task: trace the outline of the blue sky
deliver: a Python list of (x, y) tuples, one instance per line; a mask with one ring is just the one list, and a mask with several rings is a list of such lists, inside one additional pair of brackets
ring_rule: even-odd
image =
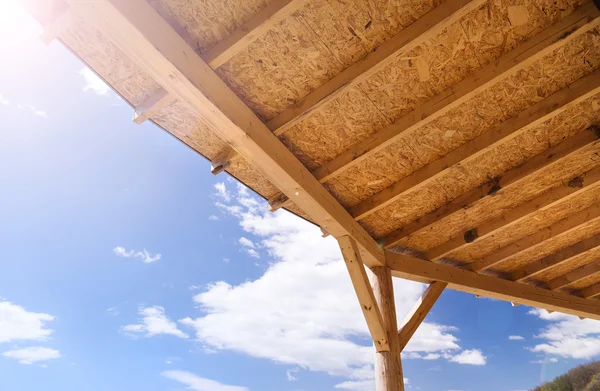
[[(57, 41), (46, 47), (36, 38), (40, 28), (24, 12), (0, 0), (0, 249), (0, 390), (170, 391), (373, 390), (372, 353), (365, 324), (334, 239), (321, 239), (319, 229), (285, 212), (269, 213), (264, 201), (226, 174), (211, 176), (208, 162), (171, 136), (149, 123), (139, 126), (131, 123), (132, 109), (104, 85)], [(409, 345), (403, 360), (407, 389), (429, 391), (467, 390), (513, 391), (530, 389), (580, 363), (600, 357), (600, 322), (585, 320), (446, 291)], [(395, 281), (399, 317), (406, 313), (425, 288), (421, 284)]]

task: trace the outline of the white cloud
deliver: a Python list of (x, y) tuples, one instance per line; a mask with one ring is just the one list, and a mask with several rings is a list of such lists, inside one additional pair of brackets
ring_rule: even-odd
[(530, 309), (529, 314), (534, 315), (543, 320), (550, 322), (550, 324), (534, 337), (541, 339), (545, 339), (545, 343), (541, 343), (529, 348), (531, 351), (569, 358), (582, 359), (589, 359), (600, 355), (600, 322), (595, 320), (587, 319), (582, 320), (577, 317), (556, 312), (549, 314), (546, 310), (536, 309)]
[(54, 317), (48, 314), (42, 313), (29, 312), (22, 307), (7, 301), (0, 301), (0, 343), (21, 340), (44, 340), (52, 334), (52, 330), (45, 327), (46, 323), (54, 320)]
[(286, 371), (286, 376), (288, 381), (296, 381), (297, 379), (295, 375), (295, 374), (299, 372), (299, 368), (293, 368), (295, 369), (290, 369)]
[(511, 335), (507, 338), (510, 340), (515, 341), (521, 341), (525, 339), (524, 337), (517, 335)]
[(138, 251), (132, 250), (128, 250), (120, 246), (118, 246), (113, 249), (113, 251), (117, 256), (125, 258), (136, 258), (140, 259), (145, 263), (152, 263), (157, 261), (161, 259), (161, 254), (157, 254), (153, 255), (145, 249)]
[(239, 386), (224, 385), (216, 381), (200, 377), (192, 373), (178, 370), (170, 370), (162, 373), (163, 376), (183, 384), (190, 390), (199, 391), (248, 391), (248, 388)]
[(219, 219), (219, 217), (213, 214), (214, 215), (210, 215), (208, 219), (211, 221), (218, 221)]
[[(341, 389), (351, 390), (356, 391), (372, 391), (376, 389), (375, 379), (369, 379), (367, 380), (360, 380), (346, 381), (335, 385), (334, 388)], [(409, 384), (409, 379), (404, 377), (404, 384), (405, 386)]]
[(479, 349), (473, 349), (471, 350), (465, 350), (458, 354), (450, 358), (450, 361), (462, 364), (477, 365), (486, 365), (486, 358)]
[(227, 202), (231, 201), (231, 196), (226, 187), (225, 183), (223, 182), (219, 182), (214, 185), (214, 187), (217, 191), (216, 195), (220, 198)]
[(6, 105), (4, 106), (10, 105), (10, 101), (1, 94), (0, 95), (0, 104), (2, 105)]
[[(238, 192), (232, 204), (216, 203), (223, 211), (239, 219), (241, 227), (250, 235), (255, 235), (254, 245), (266, 250), (272, 261), (264, 274), (258, 279), (235, 285), (222, 281), (215, 282), (193, 298), (204, 314), (194, 319), (188, 317), (179, 322), (193, 328), (199, 341), (216, 349), (228, 349), (290, 365), (347, 377), (352, 381), (369, 380), (373, 377), (373, 349), (369, 334), (336, 241), (331, 238), (322, 239), (318, 228), (284, 211), (269, 213), (265, 202), (249, 195), (247, 191)], [(416, 354), (445, 353), (445, 358), (450, 359), (452, 353), (460, 350), (456, 337), (451, 334), (456, 328), (425, 322), (405, 350)], [(422, 284), (395, 279), (394, 284), (398, 316), (401, 320), (424, 291)]]
[(27, 105), (27, 107), (31, 112), (34, 116), (36, 116), (44, 118), (48, 118), (48, 113), (43, 110), (37, 109), (35, 106), (31, 105)]
[(239, 240), (239, 243), (243, 246), (251, 248), (255, 248), (255, 246), (253, 242), (245, 237), (241, 237)]
[(181, 338), (188, 338), (188, 335), (179, 329), (178, 328), (175, 322), (171, 321), (165, 314), (164, 308), (160, 306), (153, 306), (151, 307), (141, 307), (138, 312), (142, 318), (139, 324), (133, 324), (124, 326), (121, 328), (124, 332), (132, 334), (143, 334), (146, 336), (152, 336), (164, 334), (171, 335)]
[(118, 308), (114, 307), (113, 307), (106, 309), (107, 314), (114, 316), (115, 316), (119, 315), (119, 311)]
[(83, 90), (84, 92), (91, 91), (98, 95), (103, 96), (107, 95), (111, 90), (109, 86), (91, 70), (86, 67), (79, 71), (79, 74), (83, 76), (85, 83)]
[(28, 347), (26, 348), (6, 351), (1, 354), (5, 357), (16, 359), (19, 363), (24, 364), (32, 364), (39, 361), (43, 361), (47, 360), (61, 358), (60, 354), (58, 350), (42, 347)]

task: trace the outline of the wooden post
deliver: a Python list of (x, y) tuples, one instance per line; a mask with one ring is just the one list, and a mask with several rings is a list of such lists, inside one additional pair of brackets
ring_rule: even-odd
[(376, 391), (404, 391), (403, 375), (400, 357), (400, 353), (393, 287), (392, 283), (391, 270), (387, 267), (375, 267), (371, 268), (370, 279), (376, 301), (380, 310), (384, 326), (387, 332), (389, 346), (390, 350), (385, 352), (375, 352), (375, 367)]

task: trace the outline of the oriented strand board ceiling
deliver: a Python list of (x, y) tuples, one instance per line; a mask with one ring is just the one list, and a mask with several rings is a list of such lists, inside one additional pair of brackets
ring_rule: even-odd
[[(600, 117), (600, 12), (586, 0), (429, 0), (294, 0), (290, 1), (244, 0), (149, 0), (149, 4), (204, 58), (213, 56), (211, 51), (259, 13), (279, 3), (297, 3), (291, 13), (261, 31), (235, 54), (211, 67), (370, 235), (386, 248), (473, 271), (591, 298), (600, 293), (599, 249), (600, 220), (600, 145), (597, 141)], [(163, 90), (103, 33), (73, 14), (58, 38), (136, 108)], [(212, 161), (229, 147), (186, 103), (171, 99), (150, 114), (151, 120)], [(275, 200), (293, 212), (310, 219), (244, 158), (232, 159), (226, 170), (267, 199)], [(32, 11), (44, 25), (50, 22), (63, 4), (30, 0)]]

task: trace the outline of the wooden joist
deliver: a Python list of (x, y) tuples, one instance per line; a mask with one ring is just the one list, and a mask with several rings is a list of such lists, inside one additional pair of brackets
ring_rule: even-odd
[(51, 18), (49, 22), (44, 25), (40, 37), (43, 43), (47, 45), (57, 38), (62, 31), (68, 26), (71, 16), (67, 5), (63, 3), (59, 4), (55, 4), (54, 13)]
[[(594, 129), (586, 129), (539, 154), (517, 167), (513, 168), (494, 180), (485, 183), (463, 194), (441, 207), (394, 231), (379, 240), (385, 248), (389, 248), (405, 237), (461, 209), (478, 203), (485, 197), (489, 197), (501, 191), (517, 186), (529, 176), (554, 164), (566, 156), (596, 143), (598, 137)], [(470, 230), (463, 241), (472, 241), (479, 235), (487, 234), (502, 226), (505, 218), (508, 223), (538, 209), (538, 204), (530, 202), (522, 204), (517, 211), (512, 211), (512, 218), (507, 218), (507, 213), (500, 219), (494, 219)], [(560, 193), (559, 199), (578, 189), (566, 184), (559, 188), (567, 194)], [(547, 200), (546, 205), (550, 202), (555, 202), (554, 193), (546, 194)], [(434, 253), (430, 251), (430, 256), (446, 252), (445, 247), (442, 251), (438, 250)]]
[[(323, 183), (387, 147), (393, 143), (402, 135), (420, 128), (436, 120), (496, 84), (508, 78), (559, 48), (564, 46), (581, 35), (600, 25), (600, 11), (590, 2), (581, 7), (549, 28), (544, 30), (488, 65), (478, 70), (454, 86), (434, 97), (391, 125), (359, 143), (312, 172), (316, 179)], [(353, 216), (358, 219), (366, 217), (392, 202), (411, 188), (430, 178), (448, 165), (456, 163), (466, 157), (470, 147), (476, 151), (477, 147), (470, 146), (458, 152), (450, 154), (424, 167), (415, 173), (362, 202), (352, 210)], [(288, 202), (281, 206), (288, 206)]]
[(72, 8), (89, 23), (93, 24), (107, 35), (115, 45), (145, 72), (180, 102), (187, 104), (194, 111), (233, 149), (262, 172), (263, 176), (288, 196), (294, 196), (295, 203), (317, 223), (337, 238), (346, 235), (351, 236), (358, 243), (364, 263), (369, 267), (385, 265), (385, 256), (383, 250), (281, 142), (215, 73), (212, 69), (145, 0), (99, 0), (92, 2), (84, 0), (68, 0)]
[(600, 295), (600, 283), (597, 283), (591, 286), (590, 286), (583, 289), (579, 292), (579, 295), (585, 298), (593, 298)]
[(600, 233), (597, 234), (545, 257), (534, 262), (512, 273), (510, 279), (514, 281), (522, 281), (531, 278), (540, 273), (552, 267), (568, 262), (572, 258), (584, 253), (600, 245)]
[(559, 291), (553, 291), (526, 284), (505, 280), (495, 277), (479, 274), (451, 266), (419, 259), (409, 256), (386, 251), (387, 265), (392, 271), (393, 276), (426, 283), (434, 281), (448, 282), (448, 288), (468, 293), (511, 302), (517, 302), (522, 305), (534, 306), (553, 311), (600, 320), (600, 300), (589, 300)]
[[(550, 239), (594, 220), (600, 218), (600, 205), (593, 205), (573, 215), (567, 217), (542, 230), (534, 233), (508, 245), (496, 250), (489, 254), (468, 265), (469, 269), (476, 272), (487, 269), (501, 263), (530, 248), (546, 241)], [(586, 188), (576, 192), (567, 197), (561, 199), (560, 202), (566, 202), (582, 194), (583, 191), (587, 191), (590, 186), (586, 186)], [(600, 170), (597, 169), (596, 184), (600, 181)], [(541, 210), (547, 207), (539, 209)]]
[[(265, 7), (237, 29), (231, 34), (216, 44), (201, 57), (212, 69), (216, 69), (225, 63), (248, 46), (275, 25), (294, 12), (305, 6), (308, 0), (273, 0)], [(171, 103), (175, 100), (165, 89), (160, 89), (153, 94), (144, 102), (135, 109), (133, 120), (136, 124), (140, 124), (147, 120), (154, 113), (161, 108)]]
[(574, 270), (570, 272), (563, 275), (557, 277), (551, 280), (547, 283), (548, 288), (553, 290), (563, 288), (570, 284), (595, 274), (600, 272), (600, 261), (597, 260), (589, 264), (581, 266)]
[(141, 104), (136, 107), (134, 113), (133, 118), (133, 122), (137, 124), (141, 124), (147, 120), (160, 109), (170, 104), (175, 101), (175, 98), (171, 95), (164, 89), (161, 88), (149, 95)]
[(304, 7), (309, 0), (271, 0), (267, 5), (242, 25), (234, 32), (214, 46), (202, 56), (204, 60), (211, 68), (215, 69), (224, 64), (236, 55), (245, 49), (258, 38), (263, 35), (270, 29), (290, 15)]
[(266, 124), (278, 136), (308, 116), (320, 111), (326, 104), (375, 74), (394, 61), (401, 55), (408, 52), (437, 35), (449, 26), (453, 24), (469, 13), (486, 3), (486, 0), (447, 0), (385, 42), (362, 59), (358, 61), (340, 73), (295, 104), (278, 115)]
[(416, 304), (406, 316), (401, 325), (398, 333), (399, 339), (400, 351), (403, 351), (406, 346), (420, 325), (424, 320), (448, 284), (446, 282), (435, 281), (430, 284)]
[(386, 329), (383, 322), (382, 315), (378, 306), (356, 243), (353, 239), (348, 236), (343, 236), (337, 239), (355, 291), (356, 293), (376, 349), (378, 352), (390, 350)]
[(434, 121), (460, 105), (473, 98), (493, 85), (508, 78), (531, 65), (536, 61), (557, 49), (566, 45), (577, 37), (600, 25), (600, 13), (592, 3), (588, 3), (547, 29), (544, 30), (487, 66), (476, 71), (470, 76), (430, 100), (400, 119), (395, 123), (356, 145), (313, 172), (314, 176), (321, 181), (325, 181), (380, 151), (395, 142), (402, 133), (414, 130)]
[(500, 145), (517, 132), (523, 132), (551, 119), (600, 92), (600, 71), (596, 71), (537, 103), (511, 118), (420, 169), (378, 193), (377, 193), (349, 209), (351, 214), (356, 219), (361, 219), (392, 203), (408, 192), (430, 184), (450, 169), (458, 165), (474, 161), (484, 155), (496, 146)]

